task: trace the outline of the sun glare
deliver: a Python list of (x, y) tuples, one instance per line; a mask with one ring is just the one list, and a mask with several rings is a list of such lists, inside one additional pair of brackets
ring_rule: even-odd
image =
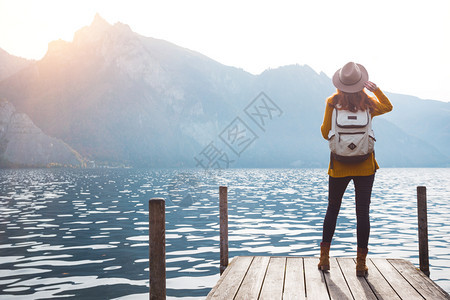
[(59, 1), (55, 0), (33, 1), (22, 1), (0, 1), (0, 34), (5, 45), (0, 46), (10, 53), (15, 55), (33, 59), (39, 59), (43, 57), (47, 50), (47, 46), (49, 42), (60, 39), (68, 41), (72, 41), (74, 33), (83, 26), (90, 24), (96, 12), (96, 6), (91, 6), (81, 5), (79, 1)]
[[(403, 4), (386, 0), (381, 0), (374, 5), (370, 2), (350, 0), (344, 4), (329, 0), (311, 3), (303, 1), (285, 1), (281, 4), (274, 1), (221, 1), (197, 0), (193, 1), (175, 0), (159, 1), (77, 0), (0, 0), (0, 47), (13, 55), (38, 60), (45, 55), (49, 42), (60, 39), (71, 42), (77, 30), (90, 24), (98, 12), (110, 25), (120, 21), (130, 26), (133, 31), (145, 36), (162, 39), (199, 52), (224, 64), (242, 68), (257, 75), (269, 67), (275, 68), (282, 65), (299, 63), (308, 65), (318, 72), (323, 71), (330, 77), (338, 66), (349, 60), (357, 60), (366, 64), (374, 76), (378, 73), (384, 78), (388, 89), (395, 92), (412, 94), (422, 97), (449, 101), (449, 93), (435, 78), (449, 78), (445, 72), (450, 63), (448, 55), (450, 44), (447, 40), (450, 16), (450, 2), (445, 0), (434, 0), (429, 2), (413, 1), (408, 2), (408, 13), (404, 12)], [(412, 62), (425, 71), (431, 67), (436, 74), (422, 79), (410, 72), (396, 73), (386, 69), (408, 70)], [(329, 47), (339, 43), (339, 47)]]

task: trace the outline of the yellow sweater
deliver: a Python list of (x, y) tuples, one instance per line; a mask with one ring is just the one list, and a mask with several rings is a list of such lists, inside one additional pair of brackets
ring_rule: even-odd
[[(332, 177), (361, 176), (368, 176), (374, 174), (379, 167), (375, 159), (374, 152), (366, 160), (360, 163), (353, 164), (343, 163), (330, 158), (330, 162), (328, 170), (328, 174)], [(378, 100), (372, 113), (372, 117), (380, 115), (391, 111), (393, 107), (388, 98), (387, 98), (379, 88), (373, 92)], [(328, 141), (328, 134), (331, 129), (333, 107), (330, 105), (331, 101), (331, 97), (327, 99), (327, 100), (323, 123), (321, 127), (321, 132), (323, 137)]]

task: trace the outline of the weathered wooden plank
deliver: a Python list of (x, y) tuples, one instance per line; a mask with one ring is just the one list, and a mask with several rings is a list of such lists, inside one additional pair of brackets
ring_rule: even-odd
[(218, 281), (214, 287), (212, 288), (208, 294), (206, 299), (210, 299), (217, 289), (221, 284), (222, 282), (226, 277), (228, 272), (232, 269), (232, 265), (236, 262), (238, 257), (235, 257), (229, 264), (228, 266), (220, 277)]
[(259, 299), (263, 300), (268, 299), (266, 300), (271, 300), (282, 299), (283, 291), (284, 277), (285, 273), (286, 257), (271, 257), (269, 263), (266, 275), (264, 280)]
[(352, 258), (337, 258), (337, 261), (347, 282), (354, 299), (372, 299), (377, 300), (371, 289), (365, 278), (356, 276), (356, 264)]
[(221, 299), (228, 300), (234, 298), (250, 265), (254, 257), (252, 256), (239, 256), (233, 260), (233, 263), (228, 266), (223, 274), (222, 273), (221, 280), (216, 284), (216, 288), (211, 291), (208, 295), (207, 299)]
[(399, 259), (388, 259), (388, 262), (391, 263), (398, 272), (426, 299), (450, 299), (450, 296), (428, 277), (422, 272), (416, 269), (414, 265), (410, 262), (405, 260)]
[(417, 269), (408, 261), (397, 259), (368, 259), (369, 274), (366, 278), (355, 276), (355, 261), (351, 258), (330, 258), (331, 272), (323, 272), (317, 269), (318, 258), (286, 257), (256, 257), (246, 256), (233, 259), (215, 286), (208, 295), (206, 299), (306, 299), (333, 299), (404, 299), (408, 300), (417, 299), (450, 299), (449, 295), (430, 279)]
[(270, 256), (256, 256), (253, 260), (238, 292), (235, 299), (258, 299), (267, 270), (270, 259)]
[(366, 262), (369, 269), (369, 274), (366, 279), (372, 290), (376, 296), (379, 300), (383, 299), (387, 299), (391, 300), (400, 299), (400, 298), (395, 291), (389, 284), (383, 276), (375, 266), (369, 258)]
[(319, 300), (329, 299), (329, 295), (326, 286), (324, 277), (322, 271), (318, 270), (317, 263), (318, 265), (318, 258), (310, 257), (304, 259), (305, 284), (306, 290), (306, 295), (308, 300), (315, 299), (321, 299)]
[(352, 295), (345, 279), (339, 265), (338, 264), (336, 258), (330, 258), (330, 272), (323, 272), (326, 284), (327, 284), (329, 294), (331, 299), (341, 300), (348, 299), (353, 299)]
[(399, 296), (403, 299), (422, 299), (421, 295), (417, 292), (389, 262), (385, 259), (374, 258), (371, 259), (373, 263), (376, 267), (382, 274)]
[(304, 276), (303, 269), (304, 271), (303, 262), (303, 258), (299, 257), (288, 257), (286, 263), (285, 283), (284, 284), (283, 300), (302, 300), (306, 299), (305, 288)]

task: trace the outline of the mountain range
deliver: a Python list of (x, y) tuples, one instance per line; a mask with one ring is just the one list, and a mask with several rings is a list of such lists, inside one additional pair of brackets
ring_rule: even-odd
[[(45, 56), (39, 61), (26, 61), (0, 53), (0, 65), (12, 65), (6, 71), (0, 70), (0, 98), (12, 104), (17, 112), (25, 114), (48, 136), (62, 141), (86, 161), (96, 165), (146, 167), (323, 167), (327, 165), (329, 154), (327, 142), (321, 137), (320, 131), (326, 98), (336, 91), (330, 80), (323, 72), (319, 74), (308, 66), (292, 65), (267, 70), (256, 76), (241, 69), (224, 65), (199, 53), (162, 40), (141, 36), (122, 23), (110, 24), (97, 15), (92, 23), (76, 32), (72, 43), (60, 40), (51, 42)], [(389, 167), (450, 167), (450, 103), (428, 100), (385, 92), (395, 107), (392, 112), (374, 119), (374, 127), (377, 138), (376, 154), (379, 165)]]

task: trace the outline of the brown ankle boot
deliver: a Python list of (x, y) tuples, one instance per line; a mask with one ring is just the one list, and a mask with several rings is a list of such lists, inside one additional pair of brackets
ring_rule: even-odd
[(320, 246), (321, 248), (320, 260), (318, 265), (318, 269), (325, 271), (330, 270), (329, 256), (330, 244), (330, 243), (325, 242), (321, 242)]
[(368, 273), (368, 268), (366, 265), (366, 258), (368, 251), (368, 249), (366, 248), (359, 248), (358, 246), (357, 250), (357, 254), (356, 271), (356, 275), (359, 276), (365, 277)]

